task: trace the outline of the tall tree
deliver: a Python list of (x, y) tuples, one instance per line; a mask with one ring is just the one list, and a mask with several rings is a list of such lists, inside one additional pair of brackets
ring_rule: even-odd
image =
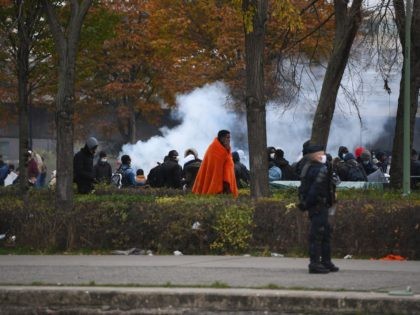
[(244, 13), (244, 17), (252, 13), (252, 24), (247, 26), (247, 20), (244, 18), (245, 40), (246, 72), (246, 94), (245, 99), (247, 116), (248, 138), (250, 157), (251, 183), (251, 196), (255, 198), (261, 197), (269, 195), (268, 174), (268, 162), (266, 152), (267, 145), (266, 126), (266, 98), (264, 88), (264, 62), (263, 58), (264, 54), (268, 4), (268, 0), (244, 0), (242, 3)]
[[(416, 114), (419, 103), (420, 75), (420, 0), (414, 0), (413, 5), (413, 9), (411, 29), (411, 49), (410, 94), (410, 143), (412, 148)], [(404, 73), (405, 63), (407, 62), (404, 48), (403, 50), (404, 60), (401, 73), (400, 88), (396, 121), (395, 132), (393, 143), (392, 158), (392, 165), (390, 173), (391, 177), (391, 184), (393, 188), (399, 189), (402, 187), (403, 175), (403, 129), (404, 124), (403, 120), (404, 112)], [(404, 0), (394, 0), (395, 16), (395, 21), (398, 28), (399, 37), (402, 47), (405, 47), (405, 28), (406, 18)]]
[[(58, 91), (56, 97), (56, 117), (57, 139), (57, 177), (56, 200), (56, 206), (66, 210), (72, 209), (73, 205), (73, 139), (74, 127), (73, 123), (74, 107), (74, 91), (76, 56), (77, 54), (81, 30), (85, 17), (92, 3), (92, 0), (69, 0), (70, 6), (70, 10), (67, 23), (63, 26), (60, 22), (60, 17), (58, 8), (48, 0), (43, 0), (42, 2), (54, 41), (56, 50), (58, 57)], [(62, 5), (61, 1), (58, 5)]]
[(350, 6), (348, 0), (334, 0), (335, 16), (335, 34), (332, 53), (329, 60), (321, 91), (320, 97), (313, 121), (311, 138), (311, 142), (327, 146), (332, 119), (335, 110), (337, 95), (345, 68), (346, 68), (351, 48), (361, 22), (362, 0), (354, 0)]
[[(29, 133), (29, 99), (32, 92), (33, 83), (30, 78), (30, 73), (34, 71), (34, 66), (37, 62), (37, 41), (42, 37), (41, 4), (37, 1), (31, 0), (27, 1), (19, 0), (5, 1), (1, 10), (2, 21), (0, 27), (4, 35), (3, 42), (5, 60), (9, 58), (14, 61), (10, 63), (13, 69), (6, 67), (2, 69), (3, 75), (9, 74), (7, 82), (17, 85), (16, 92), (8, 96), (12, 99), (14, 98), (13, 94), (17, 96), (19, 124), (19, 161), (20, 179), (19, 184), (21, 193), (25, 194), (28, 188), (28, 181), (26, 167), (27, 153), (30, 148)], [(15, 78), (10, 81), (10, 77)]]
[(18, 25), (17, 63), (18, 82), (19, 122), (19, 158), (20, 180), (19, 185), (22, 194), (28, 189), (28, 181), (26, 169), (26, 164), (27, 154), (29, 147), (29, 117), (28, 113), (29, 107), (29, 61), (31, 45), (34, 34), (34, 25), (40, 17), (40, 7), (39, 3), (30, 1), (25, 3), (23, 0), (16, 0), (15, 4), (16, 12), (16, 17)]

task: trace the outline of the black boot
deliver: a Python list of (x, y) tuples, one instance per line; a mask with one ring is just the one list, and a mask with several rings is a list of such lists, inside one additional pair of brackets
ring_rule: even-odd
[(312, 261), (309, 265), (309, 273), (314, 274), (325, 274), (329, 273), (329, 270), (326, 268), (325, 268), (323, 264), (319, 263), (312, 263)]
[(336, 266), (330, 261), (328, 262), (322, 262), (322, 265), (331, 272), (338, 272), (339, 270), (340, 269)]

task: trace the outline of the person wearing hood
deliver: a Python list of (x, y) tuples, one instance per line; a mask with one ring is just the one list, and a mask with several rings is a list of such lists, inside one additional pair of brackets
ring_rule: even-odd
[(360, 156), (361, 164), (367, 176), (373, 173), (378, 170), (378, 167), (372, 163), (371, 154), (369, 150), (364, 150), (361, 154)]
[(249, 187), (250, 181), (250, 173), (249, 171), (243, 163), (241, 163), (239, 153), (236, 151), (232, 153), (232, 158), (234, 163), (234, 167), (236, 182), (238, 189), (240, 188), (244, 188)]
[(340, 269), (332, 263), (330, 242), (332, 229), (328, 221), (329, 213), (329, 208), (333, 206), (334, 202), (333, 190), (331, 190), (332, 181), (326, 164), (327, 160), (324, 147), (320, 145), (308, 145), (306, 148), (307, 161), (303, 168), (300, 176), (301, 180), (301, 184), (299, 189), (300, 201), (300, 208), (308, 211), (308, 215), (310, 220), (309, 245), (309, 254), (310, 258), (309, 269), (309, 273), (324, 274), (331, 272), (336, 272)]
[(107, 159), (107, 155), (105, 151), (101, 151), (99, 154), (99, 159), (97, 163), (94, 168), (94, 176), (97, 182), (100, 182), (108, 184), (111, 182), (112, 172), (112, 168), (110, 164), (108, 163)]
[(179, 153), (175, 150), (171, 150), (168, 154), (168, 160), (162, 164), (162, 173), (164, 185), (165, 187), (178, 189), (182, 188), (182, 167), (178, 164), (179, 158)]
[(98, 146), (98, 142), (96, 138), (90, 137), (86, 142), (85, 146), (77, 153), (75, 154), (73, 162), (74, 164), (74, 181), (76, 182), (79, 193), (84, 194), (90, 193), (93, 189), (93, 185), (95, 181), (93, 166), (94, 155)]
[(190, 189), (193, 187), (195, 179), (202, 162), (202, 160), (198, 158), (198, 154), (195, 148), (190, 148), (185, 151), (184, 155), (185, 161), (183, 168), (182, 174), (182, 178), (184, 178), (186, 188)]

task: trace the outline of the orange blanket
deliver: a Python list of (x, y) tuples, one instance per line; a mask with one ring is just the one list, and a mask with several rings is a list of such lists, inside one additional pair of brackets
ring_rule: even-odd
[(206, 152), (193, 186), (192, 192), (198, 194), (218, 194), (223, 193), (223, 182), (229, 183), (230, 189), (233, 195), (236, 197), (238, 196), (238, 190), (237, 188), (233, 162), (230, 150), (228, 150), (221, 144), (217, 138), (215, 138), (208, 148)]

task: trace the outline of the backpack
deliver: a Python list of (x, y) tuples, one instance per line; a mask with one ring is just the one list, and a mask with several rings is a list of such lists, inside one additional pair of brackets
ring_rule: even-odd
[(305, 163), (300, 174), (301, 184), (298, 189), (298, 197), (299, 201), (298, 208), (302, 211), (306, 211), (306, 195), (310, 187), (306, 178), (306, 175), (309, 169), (312, 165), (312, 163), (310, 162), (306, 162), (308, 163)]
[(154, 188), (158, 188), (163, 187), (165, 183), (164, 182), (163, 169), (162, 164), (159, 163), (158, 165), (151, 169), (147, 177), (147, 184)]
[(349, 167), (348, 172), (348, 180), (351, 181), (366, 181), (366, 178), (361, 169), (357, 166), (356, 166), (353, 165)]
[(122, 187), (122, 183), (123, 171), (121, 167), (117, 169), (115, 173), (112, 174), (111, 179), (111, 184), (119, 189)]

